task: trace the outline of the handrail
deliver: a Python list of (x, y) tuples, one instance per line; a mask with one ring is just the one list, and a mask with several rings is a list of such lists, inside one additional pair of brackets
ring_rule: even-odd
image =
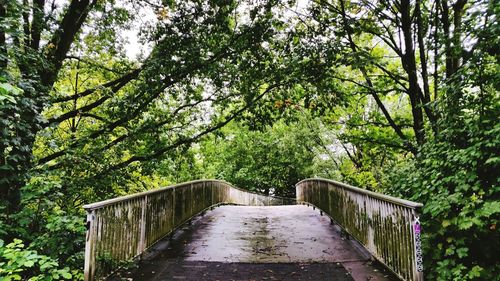
[(403, 280), (422, 281), (423, 277), (421, 263), (420, 236), (420, 226), (418, 220), (418, 214), (421, 204), (369, 191), (327, 179), (315, 178), (302, 181), (296, 184), (297, 199), (267, 196), (240, 189), (224, 181), (218, 180), (197, 180), (85, 205), (84, 208), (87, 212), (87, 231), (84, 274), (86, 281), (97, 280), (106, 276), (116, 269), (125, 261), (138, 257), (147, 249), (195, 215), (212, 206), (224, 203), (246, 205), (271, 205), (294, 204), (298, 201), (313, 204), (328, 214), (348, 233), (357, 240), (377, 259), (383, 263)]
[(406, 207), (415, 208), (419, 208), (423, 207), (423, 204), (403, 199), (371, 191), (339, 182), (329, 179), (317, 177), (315, 178), (311, 178), (305, 179), (297, 183), (296, 186), (306, 181), (315, 180), (320, 180), (324, 182), (328, 182), (338, 186), (342, 186), (344, 188), (360, 194), (365, 194), (371, 197), (379, 199)]
[(146, 191), (118, 197), (89, 204), (83, 205), (83, 209), (89, 211), (101, 208), (109, 205), (134, 199), (136, 198), (163, 192), (167, 189), (170, 189), (185, 185), (192, 184), (200, 183), (209, 181), (214, 182), (219, 182), (224, 184), (230, 186), (235, 189), (252, 194), (265, 196), (278, 199), (289, 200), (293, 200), (292, 198), (270, 195), (266, 195), (255, 192), (248, 190), (242, 189), (233, 185), (230, 183), (223, 180), (209, 179), (200, 179), (181, 183), (159, 188)]
[(420, 246), (420, 231), (419, 212), (422, 204), (366, 190), (331, 180), (319, 178), (312, 178), (298, 182), (296, 186), (297, 200), (299, 204), (305, 203), (314, 205), (326, 213), (348, 233), (358, 241), (378, 260), (384, 264), (402, 280), (423, 281), (422, 253)]
[(295, 204), (297, 200), (290, 198), (267, 196), (237, 188), (227, 182), (219, 180), (197, 180), (153, 190), (124, 196), (82, 206), (87, 212), (87, 227), (85, 257), (84, 274), (85, 281), (98, 280), (104, 278), (126, 261), (140, 256), (143, 252), (165, 236), (171, 233), (182, 224), (204, 210), (218, 204), (260, 205), (272, 205)]

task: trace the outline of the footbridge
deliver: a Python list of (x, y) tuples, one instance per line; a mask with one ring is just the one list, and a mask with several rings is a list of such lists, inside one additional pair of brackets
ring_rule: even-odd
[[(84, 273), (86, 281), (103, 280), (342, 280), (423, 280), (422, 255), (420, 247), (420, 232), (419, 211), (421, 204), (369, 191), (327, 179), (314, 178), (301, 181), (296, 186), (296, 198), (287, 198), (267, 196), (240, 189), (226, 182), (217, 180), (199, 180), (85, 205), (87, 213), (87, 228)], [(132, 261), (140, 261), (134, 270), (127, 269)]]

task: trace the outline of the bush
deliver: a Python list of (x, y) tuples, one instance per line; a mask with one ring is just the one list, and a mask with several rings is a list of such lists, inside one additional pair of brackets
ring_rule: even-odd
[(79, 280), (83, 279), (80, 272), (72, 271), (67, 267), (61, 268), (57, 260), (47, 256), (38, 254), (37, 251), (26, 249), (21, 239), (15, 239), (10, 243), (4, 246), (4, 241), (0, 239), (0, 281), (21, 280), (37, 281), (42, 280), (46, 281), (53, 280)]
[(497, 151), (500, 146), (500, 124), (497, 119), (499, 103), (491, 96), (493, 100), (485, 101), (485, 96), (479, 101), (472, 95), (457, 114), (451, 114), (441, 125), (442, 129), (438, 137), (422, 147), (418, 157), (395, 168), (388, 185), (388, 190), (393, 194), (424, 203), (423, 213), (421, 219), (424, 232), (423, 241), (427, 280), (493, 280), (500, 275), (500, 265), (498, 261), (498, 250), (500, 246), (500, 236), (497, 228), (500, 211), (498, 170), (500, 170), (500, 158)]

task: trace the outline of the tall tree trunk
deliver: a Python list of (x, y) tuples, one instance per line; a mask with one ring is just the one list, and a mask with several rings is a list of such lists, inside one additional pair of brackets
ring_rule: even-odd
[[(23, 25), (25, 36), (24, 46), (16, 46), (16, 56), (20, 59), (19, 66), (22, 78), (31, 81), (35, 79), (36, 83), (24, 83), (33, 85), (24, 88), (23, 102), (17, 104), (15, 121), (17, 125), (7, 129), (7, 136), (2, 132), (2, 141), (8, 140), (11, 148), (7, 155), (5, 143), (0, 148), (2, 169), (0, 169), (0, 173), (5, 173), (0, 180), (0, 200), (6, 200), (9, 215), (20, 210), (21, 188), (29, 178), (28, 174), (32, 166), (33, 148), (37, 133), (42, 129), (41, 113), (47, 104), (48, 95), (56, 79), (72, 43), (87, 17), (89, 12), (96, 0), (72, 0), (60, 22), (49, 43), (50, 47), (43, 53), (39, 51), (41, 36), (43, 30), (44, 8), (45, 0), (36, 0), (33, 4), (31, 23), (29, 22), (28, 5), (29, 1), (23, 1), (24, 6), (21, 17), (25, 21)], [(14, 112), (5, 115), (3, 111), (1, 117), (13, 119)], [(3, 4), (0, 13), (6, 14)], [(1, 44), (0, 48), (7, 48), (5, 44)], [(25, 53), (19, 54), (22, 50)], [(10, 140), (15, 137), (15, 141)]]
[(6, 40), (6, 35), (3, 22), (6, 18), (6, 5), (2, 2), (0, 2), (0, 76), (5, 76), (6, 74), (7, 63), (8, 63)]
[(409, 88), (407, 92), (409, 96), (412, 111), (413, 123), (413, 129), (415, 134), (416, 140), (419, 145), (423, 144), (425, 140), (425, 135), (423, 118), (421, 98), (423, 95), (420, 87), (418, 81), (414, 46), (413, 45), (413, 38), (411, 14), (411, 6), (409, 0), (402, 0), (400, 5), (401, 19), (401, 28), (403, 33), (405, 50), (402, 59), (402, 64), (408, 75)]
[(419, 55), (421, 67), (421, 73), (424, 91), (422, 96), (420, 97), (423, 104), (423, 108), (426, 115), (429, 121), (434, 133), (437, 133), (437, 126), (436, 124), (437, 118), (430, 104), (431, 100), (430, 96), (429, 77), (427, 64), (426, 49), (424, 42), (424, 25), (422, 17), (421, 6), (420, 0), (417, 0), (415, 4), (415, 13), (417, 25), (417, 38), (419, 49)]
[(417, 26), (417, 37), (419, 50), (419, 54), (421, 66), (421, 70), (424, 92), (424, 98), (423, 102), (427, 103), (430, 102), (430, 97), (429, 82), (428, 75), (427, 60), (425, 50), (426, 50), (424, 42), (424, 25), (422, 16), (421, 5), (420, 0), (417, 0), (415, 6), (415, 11)]
[[(360, 66), (360, 70), (362, 73), (367, 85), (370, 89), (369, 92), (372, 96), (388, 122), (391, 127), (394, 131), (400, 138), (403, 142), (404, 146), (415, 155), (417, 151), (413, 145), (408, 140), (406, 136), (402, 131), (400, 127), (396, 123), (385, 106), (384, 105), (377, 92), (375, 92), (372, 81), (368, 75), (365, 68), (362, 66)], [(342, 21), (343, 27), (347, 35), (349, 45), (353, 52), (358, 52), (358, 49), (352, 37), (352, 29), (348, 24), (347, 17), (344, 0), (340, 0), (340, 12), (342, 17)]]
[(435, 101), (438, 97), (439, 79), (439, 75), (438, 71), (440, 59), (439, 61), (439, 14), (440, 8), (439, 10), (440, 5), (438, 1), (436, 1), (434, 5), (435, 5), (434, 20), (434, 42), (433, 40), (434, 46), (434, 62), (433, 60), (434, 66), (433, 80), (434, 86), (434, 99)]
[(28, 9), (29, 5), (29, 1), (27, 0), (23, 0), (23, 7), (22, 16), (23, 22), (24, 42), (25, 50), (30, 46), (31, 46), (31, 39), (30, 20), (30, 10)]
[(40, 46), (40, 44), (41, 34), (43, 30), (43, 26), (44, 22), (43, 23), (44, 11), (45, 1), (43, 0), (35, 0), (33, 4), (33, 18), (31, 26), (31, 40), (30, 44), (32, 49), (34, 50), (38, 50)]
[(451, 26), (449, 12), (449, 7), (447, 1), (449, 0), (441, 0), (441, 9), (442, 13), (441, 17), (441, 21), (443, 29), (443, 33), (445, 48), (445, 57), (446, 79), (450, 79), (454, 72), (452, 62), (452, 54), (450, 38), (450, 30)]
[(446, 66), (446, 78), (450, 79), (452, 76), (458, 69), (460, 65), (460, 61), (462, 56), (462, 44), (461, 40), (462, 30), (462, 20), (465, 4), (468, 2), (465, 0), (458, 0), (452, 5), (453, 11), (453, 34), (451, 33), (451, 29), (450, 8), (446, 0), (442, 0), (441, 3), (442, 13), (441, 20), (443, 28), (444, 34), (445, 44)]
[(454, 28), (452, 41), (453, 43), (452, 62), (451, 60), (452, 67), (455, 73), (459, 68), (461, 63), (462, 55), (462, 51), (463, 51), (461, 39), (462, 39), (462, 19), (465, 5), (467, 1), (465, 0), (457, 0), (453, 6), (453, 24)]
[[(454, 79), (459, 79), (459, 77), (454, 77), (454, 75), (459, 69), (463, 51), (461, 39), (462, 35), (462, 18), (465, 5), (468, 1), (464, 0), (458, 0), (452, 5), (453, 13), (453, 18), (450, 20), (450, 8), (446, 0), (442, 0), (442, 15), (441, 20), (443, 27), (445, 43), (446, 64), (446, 76), (448, 83)], [(452, 114), (456, 112), (459, 105), (459, 101), (462, 95), (461, 89), (458, 87), (448, 87), (447, 96), (447, 101), (450, 108), (450, 113)], [(451, 20), (453, 20), (453, 34), (450, 28), (452, 27)]]

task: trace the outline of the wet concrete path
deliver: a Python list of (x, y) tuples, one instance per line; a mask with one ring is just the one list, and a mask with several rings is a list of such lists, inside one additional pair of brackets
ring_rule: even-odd
[(339, 228), (331, 224), (328, 216), (320, 216), (319, 211), (303, 205), (286, 206), (255, 207), (239, 206), (222, 206), (208, 212), (177, 232), (172, 239), (159, 242), (146, 256), (136, 269), (120, 272), (121, 277), (114, 276), (111, 280), (232, 280), (393, 280), (384, 273), (382, 268), (371, 263), (367, 255), (353, 241), (342, 239)]

